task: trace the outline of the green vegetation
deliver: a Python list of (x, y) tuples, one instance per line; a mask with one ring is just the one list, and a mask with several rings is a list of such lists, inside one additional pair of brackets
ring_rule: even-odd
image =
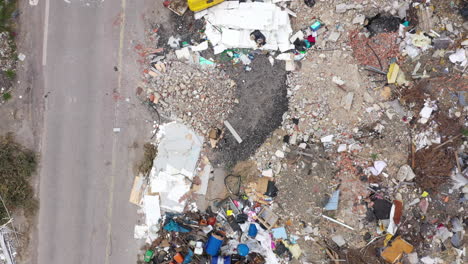
[(9, 70), (5, 71), (5, 75), (11, 80), (14, 80), (16, 76), (16, 71), (12, 70)]
[(13, 13), (16, 9), (16, 0), (0, 0), (0, 30), (1, 32), (5, 31), (10, 32), (12, 31), (12, 22), (11, 20)]
[(461, 132), (463, 136), (468, 137), (468, 129), (462, 129), (462, 132)]
[(144, 146), (144, 156), (140, 163), (138, 165), (138, 171), (144, 175), (146, 175), (145, 176), (149, 174), (151, 170), (153, 165), (153, 161), (157, 154), (157, 148), (155, 145), (148, 143), (147, 142)]
[(2, 97), (4, 101), (7, 101), (11, 99), (12, 97), (11, 93), (7, 92), (3, 94), (2, 93)]
[(0, 203), (0, 225), (8, 221), (8, 213), (4, 206), (11, 212), (11, 211), (19, 209), (24, 209), (26, 215), (34, 214), (37, 207), (37, 202), (33, 196), (34, 192), (29, 182), (32, 174), (36, 171), (37, 165), (37, 155), (32, 151), (25, 148), (16, 142), (12, 134), (8, 134), (5, 136), (0, 136), (0, 195), (3, 200), (4, 205)]
[(372, 154), (371, 155), (372, 160), (374, 160), (374, 161), (378, 158), (378, 154), (374, 153)]

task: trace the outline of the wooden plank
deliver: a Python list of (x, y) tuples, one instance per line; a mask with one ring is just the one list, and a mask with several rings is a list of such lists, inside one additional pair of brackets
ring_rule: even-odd
[(136, 205), (140, 205), (141, 198), (142, 196), (143, 186), (144, 180), (143, 182), (143, 177), (139, 176), (136, 176), (134, 180), (133, 186), (131, 192), (129, 200), (130, 202)]

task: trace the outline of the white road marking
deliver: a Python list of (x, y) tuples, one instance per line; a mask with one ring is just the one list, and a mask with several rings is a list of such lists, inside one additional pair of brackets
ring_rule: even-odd
[(48, 36), (48, 32), (49, 16), (50, 0), (45, 0), (45, 12), (43, 37), (43, 44), (42, 61), (42, 65), (45, 66), (46, 66), (47, 58), (47, 52)]
[(29, 0), (29, 4), (32, 6), (34, 6), (38, 5), (39, 0)]
[[(113, 135), (112, 156), (112, 164), (109, 195), (108, 209), (107, 220), (108, 221), (107, 228), (107, 240), (106, 249), (105, 264), (109, 264), (109, 258), (112, 254), (112, 226), (113, 204), (114, 197), (115, 175), (115, 167), (117, 163), (116, 157), (117, 155), (117, 143), (118, 135)], [(122, 0), (121, 4), (122, 20), (120, 30), (119, 42), (118, 59), (118, 68), (122, 69), (123, 48), (124, 44), (125, 22), (126, 18), (125, 14), (126, 8), (126, 0)], [(118, 127), (117, 124), (117, 114), (118, 102), (115, 103), (114, 110), (114, 127)], [(121, 88), (122, 71), (119, 71), (118, 78), (117, 92), (119, 92)]]

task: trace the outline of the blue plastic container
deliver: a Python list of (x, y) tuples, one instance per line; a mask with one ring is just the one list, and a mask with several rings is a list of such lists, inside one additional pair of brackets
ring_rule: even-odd
[(206, 253), (212, 256), (217, 256), (223, 242), (223, 237), (216, 235), (217, 234), (212, 234), (208, 240), (205, 247)]
[(251, 223), (249, 226), (248, 232), (248, 236), (253, 237), (251, 238), (255, 238), (258, 232), (257, 228), (255, 224)]
[(239, 244), (237, 248), (238, 254), (241, 256), (246, 256), (248, 255), (250, 250), (249, 251), (249, 247), (245, 244)]
[(322, 25), (320, 21), (317, 21), (313, 23), (310, 27), (311, 30), (313, 31), (317, 31)]

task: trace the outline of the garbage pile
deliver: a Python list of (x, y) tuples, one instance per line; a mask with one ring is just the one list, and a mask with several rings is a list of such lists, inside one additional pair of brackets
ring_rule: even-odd
[[(172, 260), (176, 263), (272, 263), (280, 263), (273, 250), (274, 240), (285, 235), (284, 230), (276, 230), (272, 232), (277, 235), (272, 239), (269, 233), (263, 224), (255, 223), (253, 219), (260, 219), (270, 213), (259, 208), (253, 209), (248, 206), (248, 201), (227, 198), (218, 203), (219, 208), (218, 212), (210, 212), (205, 213), (193, 212), (182, 214), (166, 214), (162, 223), (162, 227), (158, 232), (158, 238), (148, 246), (144, 257), (144, 262), (155, 263), (165, 263)], [(282, 253), (289, 250), (280, 242)], [(256, 216), (256, 212), (261, 214)]]
[[(222, 259), (226, 261), (253, 261), (253, 263), (280, 263), (274, 252), (274, 241), (283, 247), (280, 252), (290, 251), (294, 255), (300, 254), (300, 249), (295, 245), (280, 241), (287, 238), (286, 230), (275, 226), (278, 218), (267, 206), (277, 194), (278, 191), (273, 182), (263, 179), (256, 184), (251, 184), (244, 195), (233, 198), (229, 197), (215, 204), (216, 211), (209, 210), (205, 213), (198, 212), (195, 205), (187, 203), (190, 193), (197, 192), (195, 185), (207, 186), (208, 178), (199, 175), (198, 161), (203, 140), (186, 126), (178, 123), (170, 123), (161, 127), (158, 137), (158, 153), (154, 161), (152, 170), (147, 180), (137, 177), (131, 196), (131, 201), (140, 206), (145, 218), (145, 225), (135, 225), (135, 239), (146, 239), (147, 247), (144, 262), (161, 263), (172, 259), (178, 263), (190, 263), (192, 260), (202, 264), (204, 259), (213, 263)], [(199, 176), (198, 182), (194, 179)]]
[[(466, 206), (468, 189), (467, 96), (466, 59), (467, 43), (462, 17), (453, 12), (448, 14), (430, 1), (363, 1), (359, 3), (318, 1), (266, 3), (229, 1), (195, 14), (196, 18), (207, 22), (200, 42), (183, 44), (175, 37), (170, 39), (178, 60), (154, 61), (154, 81), (163, 76), (163, 66), (172, 66), (189, 71), (186, 67), (202, 67), (209, 70), (226, 68), (230, 64), (219, 61), (220, 57), (227, 56), (233, 67), (241, 63), (247, 72), (252, 70), (249, 65), (256, 56), (268, 56), (271, 64), (284, 60), (286, 68), (289, 104), (281, 125), (248, 160), (233, 168), (226, 168), (228, 175), (223, 181), (230, 194), (210, 202), (211, 208), (201, 213), (190, 198), (198, 189), (206, 190), (214, 180), (209, 162), (204, 156), (210, 150), (198, 142), (190, 157), (190, 167), (184, 169), (160, 162), (159, 154), (155, 161), (155, 167), (148, 179), (146, 197), (158, 209), (157, 220), (135, 229), (135, 237), (147, 239), (146, 261), (156, 263), (291, 263), (462, 263), (466, 262)], [(223, 132), (219, 123), (203, 123), (201, 127), (188, 122), (200, 135), (213, 134), (210, 140), (218, 139)], [(167, 107), (172, 109), (178, 102), (191, 103), (177, 93)], [(226, 127), (242, 146), (242, 137), (227, 122)], [(220, 110), (215, 120), (221, 120), (229, 114), (229, 110)], [(230, 187), (232, 177), (239, 178), (237, 192)], [(281, 16), (288, 19), (286, 24), (265, 23), (278, 20)], [(203, 138), (185, 130), (191, 140)], [(167, 157), (171, 154), (160, 141), (159, 145)], [(289, 15), (298, 17), (293, 22), (289, 31)], [(218, 57), (211, 58), (210, 43)], [(229, 81), (215, 80), (212, 85), (219, 82), (229, 86)], [(213, 97), (221, 92), (215, 86)], [(254, 11), (258, 6), (265, 7), (263, 11)], [(156, 91), (148, 91), (154, 100)], [(173, 110), (179, 118), (184, 113)], [(446, 4), (454, 10), (457, 4)], [(258, 13), (258, 22), (251, 13)], [(199, 94), (210, 93), (206, 88)], [(181, 136), (176, 142), (185, 142)]]

